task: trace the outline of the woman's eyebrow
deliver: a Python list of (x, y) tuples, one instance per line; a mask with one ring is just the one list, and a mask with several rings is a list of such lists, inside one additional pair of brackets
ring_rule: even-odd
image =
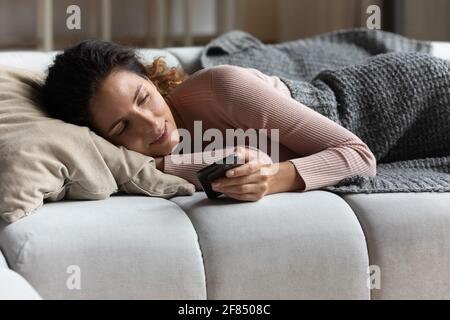
[[(143, 85), (144, 84), (139, 84), (141, 85), (138, 85), (135, 91), (135, 92), (132, 103), (134, 104), (136, 100)], [(110, 126), (110, 127), (107, 132), (109, 134), (116, 125), (123, 120), (122, 118), (117, 120)]]

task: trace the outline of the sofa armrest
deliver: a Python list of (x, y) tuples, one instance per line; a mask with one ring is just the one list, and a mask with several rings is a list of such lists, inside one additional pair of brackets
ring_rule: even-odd
[(17, 273), (9, 269), (3, 268), (0, 271), (0, 300), (39, 300), (43, 299), (40, 296), (31, 286), (24, 278)]
[(0, 249), (0, 270), (4, 268), (8, 268), (8, 265), (5, 258), (4, 257), (4, 256), (1, 251)]

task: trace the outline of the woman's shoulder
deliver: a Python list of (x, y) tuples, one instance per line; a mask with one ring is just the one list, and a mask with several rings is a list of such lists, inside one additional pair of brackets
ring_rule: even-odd
[(205, 77), (210, 77), (214, 74), (225, 74), (223, 73), (232, 74), (241, 74), (247, 72), (248, 72), (249, 68), (247, 68), (239, 66), (226, 64), (222, 64), (220, 65), (212, 66), (210, 67), (201, 69), (192, 74), (188, 79), (195, 79)]
[(213, 96), (215, 91), (232, 90), (238, 90), (250, 82), (252, 86), (262, 86), (266, 88), (270, 87), (279, 90), (288, 95), (290, 95), (289, 91), (278, 77), (268, 75), (255, 68), (250, 68), (233, 65), (223, 64), (198, 70), (190, 75), (173, 91), (172, 95), (183, 98), (185, 101), (190, 97), (196, 96), (197, 97), (201, 96), (205, 97), (209, 94)]
[(283, 81), (277, 75), (269, 75), (255, 68), (224, 64), (215, 66), (197, 71), (193, 76), (193, 80), (195, 81), (196, 77), (200, 78), (206, 78), (210, 83), (211, 88), (222, 89), (229, 89), (231, 87), (237, 90), (246, 85), (250, 83), (252, 87), (260, 87), (265, 89), (275, 89), (290, 97), (291, 96), (290, 91)]
[(251, 78), (262, 80), (271, 84), (276, 80), (280, 79), (276, 76), (266, 74), (259, 70), (255, 68), (251, 67), (245, 67), (234, 65), (223, 64), (211, 67), (197, 71), (198, 73), (211, 78), (220, 79), (224, 78), (226, 80), (231, 78), (237, 82), (242, 79), (253, 79)]
[(177, 95), (177, 96), (196, 93), (200, 91), (211, 90), (212, 86), (212, 82), (219, 77), (236, 77), (239, 79), (243, 74), (247, 72), (245, 68), (237, 66), (231, 65), (219, 65), (201, 69), (187, 76), (187, 78), (179, 85), (174, 90), (171, 95)]

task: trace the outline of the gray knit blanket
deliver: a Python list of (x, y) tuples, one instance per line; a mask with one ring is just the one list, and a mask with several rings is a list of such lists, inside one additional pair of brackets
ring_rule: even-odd
[(377, 159), (377, 173), (375, 177), (357, 175), (349, 177), (332, 186), (320, 188), (337, 193), (425, 192), (450, 192), (450, 62), (430, 56), (431, 47), (430, 43), (411, 39), (378, 30), (354, 29), (324, 34), (314, 37), (275, 44), (266, 44), (249, 34), (238, 30), (226, 33), (212, 40), (204, 49), (201, 56), (202, 68), (225, 64), (255, 68), (269, 75), (276, 75), (287, 85), (293, 98), (334, 121), (352, 132), (367, 144)]

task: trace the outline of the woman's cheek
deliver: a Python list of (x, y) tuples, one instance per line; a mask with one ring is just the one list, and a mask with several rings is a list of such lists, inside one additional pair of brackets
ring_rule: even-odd
[(143, 152), (141, 151), (146, 149), (146, 148), (143, 144), (143, 139), (135, 139), (128, 137), (130, 138), (124, 139), (123, 146), (130, 150), (136, 151), (139, 152)]

